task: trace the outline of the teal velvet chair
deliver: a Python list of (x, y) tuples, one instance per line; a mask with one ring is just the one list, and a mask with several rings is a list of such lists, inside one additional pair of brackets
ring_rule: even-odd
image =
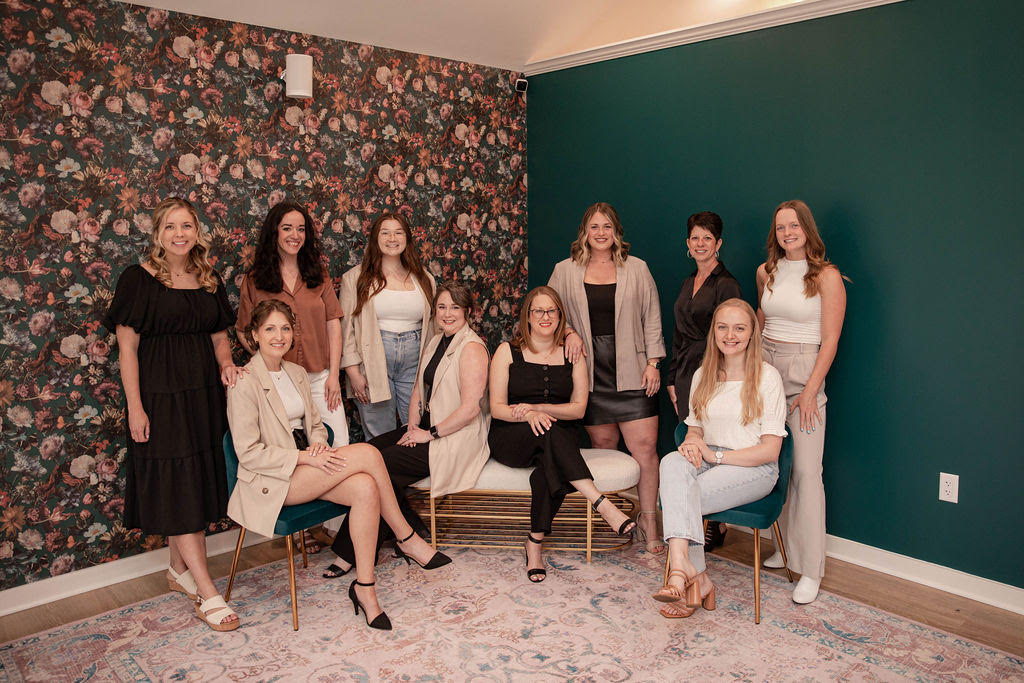
[[(304, 530), (346, 513), (350, 508), (326, 500), (316, 500), (301, 504), (282, 507), (275, 525), (274, 533), (286, 538), (293, 630), (298, 630), (298, 619), (294, 565), (294, 554), (293, 533), (299, 533), (303, 567), (308, 567), (308, 559), (305, 542)], [(223, 438), (223, 447), (226, 465), (228, 491), (229, 497), (236, 484), (239, 463), (230, 432), (226, 432)], [(229, 600), (238, 562), (246, 531), (245, 527), (241, 527), (231, 567), (228, 584), (224, 596), (225, 600)], [(334, 435), (331, 427), (325, 424), (328, 432), (328, 443), (333, 444)]]
[[(786, 437), (783, 441), (778, 461), (779, 465), (779, 474), (777, 482), (769, 494), (759, 500), (727, 510), (703, 516), (705, 528), (709, 522), (722, 523), (746, 527), (752, 529), (754, 548), (754, 583), (755, 623), (760, 624), (760, 572), (761, 566), (760, 531), (766, 529), (773, 531), (779, 551), (782, 555), (789, 581), (793, 583), (793, 575), (789, 568), (778, 518), (787, 499), (793, 456), (792, 438)], [(682, 443), (687, 431), (687, 425), (681, 422), (675, 429), (674, 436), (677, 446)], [(668, 561), (666, 557), (666, 581), (668, 576)]]

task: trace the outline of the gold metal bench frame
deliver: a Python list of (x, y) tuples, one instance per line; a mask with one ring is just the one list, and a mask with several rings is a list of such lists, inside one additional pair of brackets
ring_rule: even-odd
[[(409, 496), (410, 505), (423, 517), (429, 517), (432, 547), (521, 548), (530, 529), (530, 491), (521, 491), (474, 489), (438, 498), (430, 498), (428, 489), (419, 489)], [(593, 553), (623, 548), (631, 542), (631, 537), (618, 536), (591, 507), (583, 495), (575, 491), (567, 496), (552, 524), (552, 533), (546, 536), (544, 542), (545, 550), (565, 550), (584, 551), (589, 564)], [(631, 517), (636, 503), (617, 492), (605, 492), (605, 496)]]

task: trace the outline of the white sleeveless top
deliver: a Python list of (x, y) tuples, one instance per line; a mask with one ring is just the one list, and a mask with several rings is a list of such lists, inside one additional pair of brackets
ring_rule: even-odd
[(273, 380), (289, 421), (291, 429), (303, 429), (303, 419), (305, 412), (305, 408), (302, 398), (294, 384), (284, 370), (275, 372), (267, 370)]
[(423, 311), (423, 293), (414, 279), (414, 290), (407, 291), (383, 289), (374, 296), (374, 308), (379, 330), (400, 333), (420, 329), (422, 325)]
[(763, 336), (781, 342), (815, 344), (821, 344), (821, 298), (820, 293), (808, 299), (804, 294), (804, 283), (803, 278), (808, 268), (806, 260), (793, 261), (782, 258), (777, 261), (777, 268), (771, 290), (766, 286), (762, 295), (760, 305), (765, 317)]

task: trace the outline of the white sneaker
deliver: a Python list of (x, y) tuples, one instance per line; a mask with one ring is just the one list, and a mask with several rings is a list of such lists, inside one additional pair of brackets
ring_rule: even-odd
[(820, 585), (820, 579), (814, 579), (806, 576), (802, 576), (793, 591), (792, 598), (795, 603), (802, 604), (807, 604), (813, 602), (816, 598), (818, 594)]
[(780, 552), (776, 552), (771, 556), (763, 561), (763, 567), (776, 569), (785, 567), (782, 556)]

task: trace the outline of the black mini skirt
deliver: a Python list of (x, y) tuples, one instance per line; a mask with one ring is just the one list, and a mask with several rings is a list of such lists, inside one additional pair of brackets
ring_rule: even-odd
[(659, 409), (657, 394), (648, 398), (644, 389), (621, 391), (616, 390), (615, 334), (593, 336), (594, 385), (590, 393), (584, 420), (584, 425), (598, 425), (632, 421), (658, 415)]

